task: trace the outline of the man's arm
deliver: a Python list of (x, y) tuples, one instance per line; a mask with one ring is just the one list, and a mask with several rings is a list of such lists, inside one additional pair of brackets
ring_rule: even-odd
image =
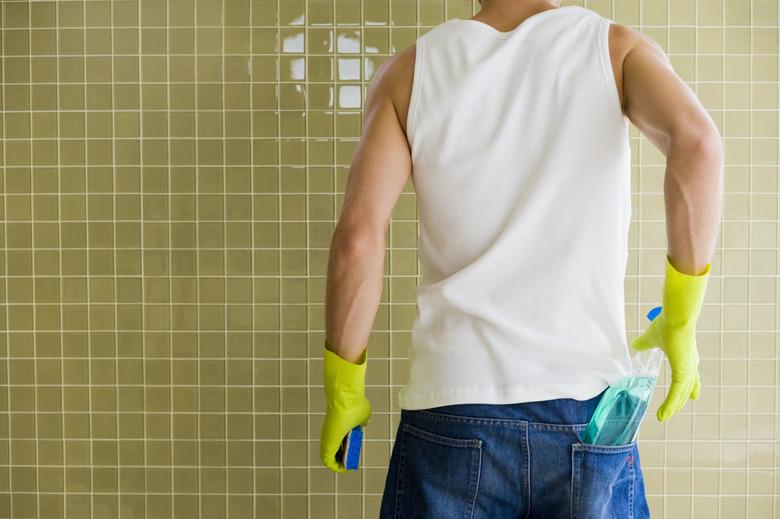
[(680, 411), (688, 400), (700, 398), (701, 386), (695, 329), (702, 305), (711, 267), (710, 261), (718, 231), (723, 180), (723, 155), (721, 139), (716, 126), (687, 84), (675, 73), (662, 49), (648, 37), (624, 27), (615, 27), (617, 35), (628, 43), (623, 66), (624, 113), (663, 152), (667, 159), (664, 187), (668, 244), (665, 262), (665, 278), (662, 294), (662, 310), (643, 334), (632, 341), (632, 346), (639, 351), (655, 347), (661, 348), (668, 359), (671, 372), (671, 383), (665, 399), (655, 412), (659, 421), (666, 421)]
[(398, 84), (407, 82), (403, 75), (409, 70), (408, 51), (387, 60), (380, 66), (367, 91), (363, 117), (362, 135), (351, 164), (341, 215), (335, 228), (330, 247), (326, 288), (326, 337), (328, 349), (350, 362), (357, 362), (361, 359), (371, 331), (382, 293), (385, 249), (385, 236), (395, 206), (411, 175), (412, 164), (409, 146), (392, 99), (399, 91)]
[(723, 189), (723, 146), (717, 127), (688, 85), (676, 74), (662, 48), (650, 38), (623, 25), (613, 24), (610, 29), (610, 40), (614, 37), (622, 48), (627, 49), (622, 67), (623, 83), (624, 113), (638, 128), (667, 158), (664, 186), (669, 259), (681, 273), (699, 275), (710, 260), (717, 237), (721, 210), (721, 196)]

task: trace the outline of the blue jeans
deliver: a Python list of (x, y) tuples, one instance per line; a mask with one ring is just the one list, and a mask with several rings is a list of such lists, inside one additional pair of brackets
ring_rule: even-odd
[(421, 410), (402, 410), (391, 457), (380, 510), (380, 519), (399, 518), (449, 518), (642, 519), (650, 517), (636, 442), (619, 446), (603, 446), (583, 444), (580, 437), (604, 392), (591, 399), (582, 401), (568, 398), (500, 405), (492, 404), (457, 404)]

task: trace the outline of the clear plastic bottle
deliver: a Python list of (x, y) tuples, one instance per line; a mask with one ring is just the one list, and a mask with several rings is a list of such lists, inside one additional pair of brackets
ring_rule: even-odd
[[(641, 422), (645, 415), (654, 391), (661, 364), (666, 354), (657, 347), (635, 353), (631, 360), (632, 367), (630, 374), (617, 383), (609, 387), (600, 400), (589, 423), (582, 434), (582, 443), (605, 445), (623, 445), (635, 441)], [(647, 317), (651, 322), (660, 312), (662, 307), (656, 307), (648, 313)]]

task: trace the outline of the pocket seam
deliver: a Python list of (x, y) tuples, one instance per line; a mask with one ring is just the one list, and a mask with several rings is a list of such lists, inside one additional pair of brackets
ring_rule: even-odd
[[(634, 489), (636, 474), (634, 461), (633, 458), (630, 465), (631, 471), (631, 475), (629, 485), (629, 519), (634, 519)], [(633, 449), (631, 455), (634, 456)]]
[(631, 470), (631, 475), (629, 483), (629, 501), (628, 505), (629, 511), (629, 519), (634, 519), (633, 507), (633, 503), (634, 497), (633, 498), (634, 482), (635, 478), (634, 475), (633, 464)]
[(395, 519), (402, 519), (401, 510), (401, 504), (403, 501), (402, 495), (403, 491), (403, 470), (405, 458), (405, 450), (404, 435), (400, 433), (400, 437), (395, 440), (401, 442), (399, 448), (399, 461), (396, 473), (396, 484), (395, 507)]
[(581, 442), (577, 442), (572, 444), (573, 449), (589, 452), (612, 454), (622, 453), (632, 451), (637, 445), (636, 441), (628, 444), (616, 445), (608, 445), (590, 444)]
[(464, 448), (481, 448), (482, 440), (478, 438), (454, 438), (430, 432), (416, 427), (408, 423), (404, 423), (404, 430), (422, 439), (449, 446)]
[[(474, 469), (472, 460), (472, 480), (470, 485), (469, 492), (472, 496), (468, 517), (470, 519), (473, 517), (476, 502), (479, 491), (479, 485), (481, 477), (481, 464), (482, 458), (481, 439), (476, 451), (477, 461), (476, 476), (473, 475)], [(472, 451), (472, 456), (475, 454)]]
[(529, 421), (527, 426), (535, 429), (548, 430), (561, 430), (566, 431), (581, 432), (587, 427), (588, 423), (564, 424), (560, 424), (541, 422), (531, 422)]
[(579, 502), (581, 494), (581, 466), (583, 462), (583, 458), (581, 455), (578, 460), (576, 454), (577, 450), (572, 447), (571, 456), (571, 462), (572, 478), (570, 486), (570, 513), (571, 519), (577, 519), (579, 512)]

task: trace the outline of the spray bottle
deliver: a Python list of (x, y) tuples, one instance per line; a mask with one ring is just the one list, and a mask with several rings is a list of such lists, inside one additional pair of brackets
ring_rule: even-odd
[[(609, 387), (600, 400), (589, 423), (582, 434), (582, 442), (587, 444), (610, 445), (624, 445), (635, 441), (641, 422), (645, 415), (654, 391), (661, 364), (666, 354), (658, 347), (637, 352), (631, 359), (631, 372), (618, 383)], [(651, 322), (661, 311), (661, 306), (654, 308), (646, 315)]]

